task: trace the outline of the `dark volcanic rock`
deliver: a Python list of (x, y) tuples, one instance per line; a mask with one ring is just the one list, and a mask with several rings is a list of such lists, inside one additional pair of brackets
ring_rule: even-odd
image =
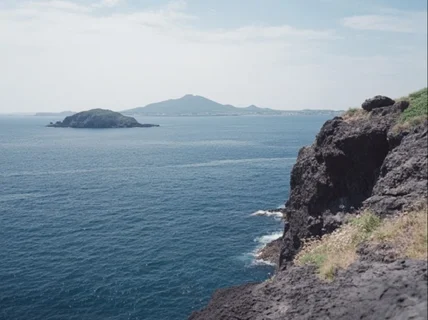
[(365, 100), (363, 104), (362, 103), (362, 108), (367, 111), (371, 111), (374, 109), (388, 106), (392, 105), (396, 102), (395, 101), (385, 96), (378, 95), (374, 97), (366, 100)]
[(277, 265), (279, 261), (280, 252), (282, 243), (282, 238), (281, 238), (274, 240), (258, 251), (257, 255), (257, 259), (260, 259), (271, 263)]
[(59, 127), (82, 128), (121, 128), (144, 127), (157, 127), (160, 125), (148, 124), (140, 124), (136, 119), (132, 117), (124, 116), (120, 113), (102, 109), (92, 109), (92, 110), (80, 112), (70, 116), (67, 116), (62, 122), (58, 121), (58, 122), (49, 124), (48, 127)]
[(276, 275), (273, 279), (257, 284), (250, 284), (216, 291), (207, 307), (199, 312), (195, 312), (190, 316), (190, 320), (281, 320), (285, 319), (302, 320), (352, 320), (363, 319), (368, 320), (391, 319), (427, 319), (427, 261), (404, 260), (391, 263), (381, 263), (367, 260), (354, 263), (348, 270), (340, 272), (332, 283), (321, 282), (310, 267), (292, 267), (287, 270)]
[(191, 320), (218, 320), (227, 319), (246, 320), (303, 319), (307, 320), (372, 319), (427, 319), (427, 262), (411, 260), (396, 261), (398, 253), (391, 247), (383, 244), (371, 246), (363, 243), (357, 251), (360, 257), (350, 268), (337, 272), (334, 282), (328, 283), (319, 280), (313, 268), (294, 266), (291, 262), (305, 238), (331, 233), (342, 224), (353, 214), (361, 209), (368, 209), (380, 215), (391, 214), (416, 207), (427, 198), (427, 138), (427, 122), (417, 128), (398, 131), (393, 129), (399, 116), (408, 106), (408, 102), (403, 101), (395, 103), (390, 98), (378, 96), (365, 102), (362, 107), (370, 111), (362, 117), (344, 119), (337, 117), (325, 123), (312, 145), (301, 149), (291, 173), (290, 184), (290, 195), (284, 210), (285, 220), (283, 237), (266, 248), (271, 252), (280, 245), (280, 261), (278, 273), (271, 279), (262, 283), (246, 285), (217, 291), (206, 308), (191, 315)]
[(326, 232), (331, 232), (335, 225), (329, 222), (327, 227), (324, 221), (326, 216), (336, 214), (340, 212), (351, 212), (362, 206), (363, 201), (371, 196), (381, 166), (389, 150), (387, 133), (394, 121), (396, 114), (392, 113), (384, 116), (375, 116), (365, 119), (349, 122), (337, 117), (325, 123), (312, 146), (301, 148), (296, 163), (292, 169), (290, 183), (291, 189), (289, 199), (286, 204), (286, 216), (290, 223), (290, 230), (284, 238), (284, 242), (281, 254), (281, 261), (291, 261), (296, 252), (300, 249), (300, 239), (315, 236), (320, 236)]
[(342, 223), (331, 217), (340, 213), (351, 213), (364, 206), (379, 214), (389, 214), (408, 208), (418, 200), (427, 196), (427, 140), (426, 123), (413, 131), (397, 133), (392, 129), (402, 111), (408, 107), (408, 102), (402, 101), (391, 106), (374, 109), (367, 117), (345, 122), (340, 116), (326, 122), (319, 132), (313, 145), (300, 150), (297, 161), (292, 170), (290, 182), (291, 189), (285, 212), (287, 218), (290, 223), (290, 232), (284, 234), (280, 260), (281, 267), (285, 267), (287, 261), (291, 261), (300, 248), (302, 239), (321, 235), (331, 232)]
[(418, 204), (418, 200), (427, 198), (427, 181), (428, 177), (427, 168), (428, 163), (427, 160), (427, 126), (424, 125), (414, 129), (403, 138), (398, 146), (393, 149), (386, 157), (380, 169), (380, 173), (372, 192), (372, 196), (364, 201), (364, 206), (379, 214), (389, 214), (398, 211), (411, 209), (413, 206)]

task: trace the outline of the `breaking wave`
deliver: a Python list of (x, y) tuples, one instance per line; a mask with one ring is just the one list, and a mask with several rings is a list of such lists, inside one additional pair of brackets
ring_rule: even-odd
[(262, 216), (273, 217), (278, 220), (283, 218), (283, 216), (282, 212), (278, 211), (263, 210), (259, 210), (251, 214), (251, 216)]

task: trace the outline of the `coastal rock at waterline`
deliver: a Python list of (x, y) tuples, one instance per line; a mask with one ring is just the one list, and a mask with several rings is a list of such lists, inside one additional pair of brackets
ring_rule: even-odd
[(280, 252), (282, 243), (282, 238), (279, 238), (269, 243), (257, 252), (257, 256), (256, 257), (261, 260), (266, 261), (274, 265), (277, 265), (279, 261)]

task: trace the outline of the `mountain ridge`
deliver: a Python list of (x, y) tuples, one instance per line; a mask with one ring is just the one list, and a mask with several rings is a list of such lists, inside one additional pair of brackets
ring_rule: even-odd
[(281, 114), (282, 111), (266, 108), (260, 108), (254, 105), (243, 108), (239, 108), (229, 104), (222, 104), (198, 95), (188, 94), (176, 99), (170, 99), (149, 104), (143, 107), (134, 108), (122, 111), (125, 114), (159, 116), (195, 115), (232, 115), (267, 114)]

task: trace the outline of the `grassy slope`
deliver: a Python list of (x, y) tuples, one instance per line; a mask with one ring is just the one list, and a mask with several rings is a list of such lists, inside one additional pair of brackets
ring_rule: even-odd
[(401, 117), (402, 122), (413, 120), (411, 119), (422, 116), (426, 118), (428, 113), (428, 92), (427, 87), (418, 91), (412, 93), (407, 97), (403, 99), (410, 101), (410, 107), (404, 111)]
[(427, 210), (426, 205), (419, 210), (407, 213), (403, 213), (399, 216), (382, 220), (381, 218), (369, 212), (365, 212), (354, 218), (348, 223), (331, 234), (326, 235), (322, 238), (317, 240), (309, 240), (305, 245), (303, 249), (295, 258), (295, 263), (299, 265), (311, 264), (316, 266), (322, 279), (332, 280), (338, 268), (346, 268), (358, 258), (357, 251), (358, 246), (363, 243), (368, 243), (369, 245), (388, 244), (392, 247), (396, 257), (405, 257), (417, 259), (427, 259)]
[[(407, 96), (396, 99), (396, 101), (406, 100), (410, 102), (410, 105), (408, 109), (404, 111), (400, 118), (399, 122), (396, 129), (403, 129), (407, 128), (412, 127), (421, 123), (426, 120), (428, 113), (428, 91), (426, 87), (420, 90), (412, 93)], [(343, 116), (345, 119), (349, 119), (363, 116), (368, 113), (360, 108), (351, 108), (345, 112)]]

